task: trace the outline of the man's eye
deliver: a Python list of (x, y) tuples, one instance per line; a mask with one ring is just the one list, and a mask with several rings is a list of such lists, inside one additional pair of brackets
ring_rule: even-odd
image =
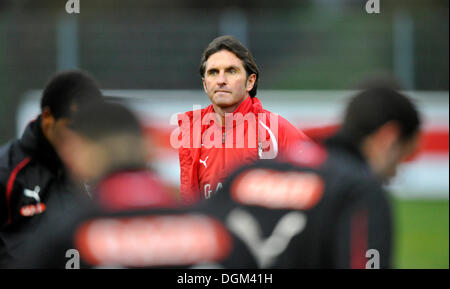
[(233, 68), (230, 68), (229, 71), (229, 73), (234, 74), (238, 71), (237, 70)]
[(217, 73), (217, 71), (213, 70), (212, 70), (208, 72), (208, 75), (216, 75)]

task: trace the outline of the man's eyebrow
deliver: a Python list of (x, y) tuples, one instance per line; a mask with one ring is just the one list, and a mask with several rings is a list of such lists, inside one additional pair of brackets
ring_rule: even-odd
[[(231, 70), (231, 69), (235, 69), (236, 71), (240, 71), (240, 68), (238, 66), (234, 65), (230, 65), (226, 67), (225, 66), (225, 71), (227, 72)], [(210, 67), (212, 68), (208, 68), (205, 72), (205, 74), (209, 74), (213, 72), (218, 72), (219, 70), (219, 68), (215, 67)]]
[[(229, 70), (229, 69), (233, 68), (237, 70), (241, 69), (238, 66), (234, 65), (230, 65), (226, 67), (225, 70)], [(209, 71), (218, 70), (220, 69), (216, 67), (212, 67), (206, 70), (207, 72)]]
[(226, 67), (226, 70), (232, 69), (232, 68), (237, 70), (241, 70), (240, 69), (239, 67), (234, 65), (229, 65), (231, 66)]

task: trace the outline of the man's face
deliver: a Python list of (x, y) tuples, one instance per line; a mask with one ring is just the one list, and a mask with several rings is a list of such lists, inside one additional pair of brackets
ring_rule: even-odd
[(69, 118), (61, 118), (55, 119), (50, 115), (43, 114), (43, 130), (46, 137), (51, 144), (66, 168), (75, 180), (80, 181), (84, 181), (89, 179), (91, 166), (92, 154), (87, 141), (75, 133), (69, 128), (70, 120)]
[(51, 128), (52, 143), (58, 153), (60, 150), (63, 145), (66, 132), (70, 130), (68, 127), (70, 123), (70, 119), (68, 118), (60, 118), (56, 120), (55, 120), (53, 125)]
[(386, 153), (386, 157), (384, 158), (385, 162), (384, 163), (383, 168), (380, 172), (381, 176), (385, 182), (389, 182), (392, 178), (396, 176), (398, 166), (406, 159), (412, 155), (417, 150), (419, 142), (419, 133), (417, 133), (412, 137), (403, 141), (397, 140)]
[(104, 155), (102, 149), (97, 144), (69, 129), (68, 129), (63, 132), (64, 137), (61, 145), (60, 156), (64, 164), (73, 178), (78, 181), (85, 182), (89, 182), (95, 179), (100, 173), (104, 166)]
[(252, 74), (247, 79), (247, 74), (242, 62), (235, 54), (227, 50), (222, 50), (211, 55), (206, 62), (205, 69), (205, 73), (202, 79), (205, 92), (209, 97), (215, 109), (219, 108), (227, 112), (231, 112), (242, 102), (249, 92), (252, 89), (256, 79), (256, 75)]
[(54, 117), (49, 108), (45, 108), (42, 113), (41, 123), (41, 127), (44, 135), (58, 154), (61, 148), (64, 136), (64, 131), (68, 130), (68, 126), (70, 122), (70, 119), (66, 117), (61, 117), (57, 119)]

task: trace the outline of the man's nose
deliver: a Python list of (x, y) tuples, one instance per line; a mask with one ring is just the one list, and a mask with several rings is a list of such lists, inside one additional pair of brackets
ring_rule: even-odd
[(220, 71), (219, 75), (218, 76), (217, 81), (218, 85), (222, 85), (221, 86), (226, 84), (227, 82), (226, 76), (224, 72), (225, 71)]

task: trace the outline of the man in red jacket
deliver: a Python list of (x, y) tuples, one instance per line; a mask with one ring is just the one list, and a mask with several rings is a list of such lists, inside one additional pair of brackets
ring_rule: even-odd
[(224, 178), (239, 166), (248, 164), (258, 159), (272, 159), (283, 155), (288, 151), (295, 150), (300, 142), (308, 138), (305, 135), (286, 120), (280, 116), (263, 109), (261, 102), (256, 96), (259, 74), (258, 68), (249, 50), (232, 36), (223, 36), (215, 39), (210, 43), (203, 53), (200, 66), (200, 74), (202, 78), (204, 90), (211, 100), (212, 104), (206, 108), (187, 112), (178, 116), (179, 129), (171, 141), (173, 146), (179, 148), (179, 153), (181, 172), (181, 184), (180, 189), (182, 198), (185, 203), (193, 203), (201, 199), (208, 199), (211, 195), (221, 189)]

